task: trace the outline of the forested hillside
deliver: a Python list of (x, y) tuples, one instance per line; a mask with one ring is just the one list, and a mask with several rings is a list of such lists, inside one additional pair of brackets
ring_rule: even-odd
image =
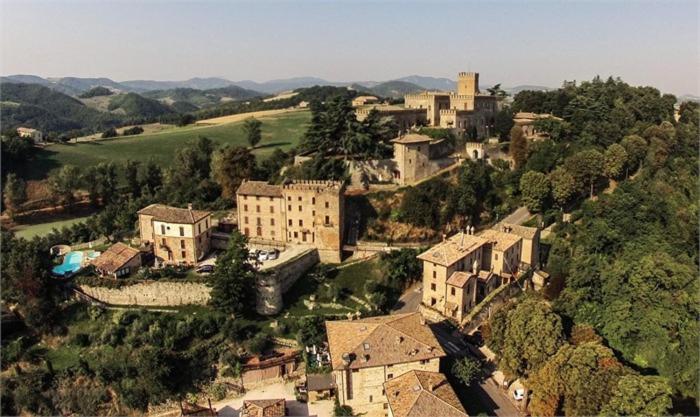
[(46, 132), (64, 132), (75, 129), (100, 129), (118, 124), (120, 118), (114, 115), (105, 114), (86, 106), (77, 99), (64, 94), (36, 84), (25, 84), (3, 83), (1, 92), (2, 112), (1, 122), (4, 129), (12, 129), (22, 125), (36, 128)]
[[(531, 409), (536, 415), (663, 415), (698, 400), (698, 317), (700, 302), (698, 280), (698, 141), (700, 112), (697, 103), (683, 103), (678, 110), (679, 120), (674, 119), (675, 98), (650, 87), (632, 87), (619, 80), (594, 80), (577, 86), (548, 92), (525, 91), (514, 96), (514, 111), (552, 112), (564, 118), (562, 122), (542, 122), (539, 127), (551, 133), (552, 140), (527, 145), (523, 158), (515, 161), (520, 167), (520, 198), (532, 211), (545, 213), (546, 225), (556, 220), (549, 256), (544, 259), (544, 269), (551, 274), (552, 283), (546, 290), (547, 307), (525, 299), (499, 313), (491, 322), (490, 343), (499, 354), (501, 367), (511, 376), (524, 378), (533, 393)], [(522, 327), (521, 319), (538, 315), (541, 322)], [(572, 213), (571, 222), (562, 222), (561, 211)], [(515, 127), (510, 140), (519, 140), (519, 133)], [(516, 346), (530, 345), (526, 352)]]

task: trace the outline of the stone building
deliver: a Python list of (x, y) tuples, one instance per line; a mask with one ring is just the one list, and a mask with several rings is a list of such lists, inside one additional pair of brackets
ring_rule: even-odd
[(141, 253), (138, 249), (132, 248), (123, 243), (119, 242), (113, 245), (105, 251), (101, 253), (98, 257), (92, 260), (91, 263), (95, 268), (96, 272), (101, 276), (108, 276), (113, 278), (117, 278), (125, 276), (137, 271), (142, 264), (142, 258)]
[(444, 375), (440, 373), (414, 370), (405, 373), (386, 382), (384, 386), (388, 403), (388, 417), (415, 417), (419, 416), (450, 417), (464, 417), (468, 416), (459, 399)]
[(446, 355), (431, 330), (426, 324), (420, 313), (407, 313), (353, 320), (335, 321), (327, 321), (326, 325), (331, 361), (331, 366), (339, 403), (350, 406), (355, 413), (365, 413), (369, 416), (384, 416), (389, 407), (384, 385), (387, 381), (411, 371), (420, 371), (439, 372), (440, 359)]
[(550, 138), (549, 137), (549, 133), (540, 131), (537, 126), (537, 122), (543, 120), (561, 121), (564, 120), (551, 114), (542, 114), (527, 112), (519, 112), (514, 115), (513, 120), (515, 126), (519, 126), (522, 130), (526, 139), (533, 141), (538, 141)]
[(477, 137), (484, 137), (490, 135), (490, 128), (493, 124), (495, 114), (498, 110), (497, 105), (498, 97), (482, 94), (479, 89), (479, 74), (471, 72), (461, 72), (458, 76), (457, 92), (424, 92), (416, 94), (409, 94), (404, 97), (404, 108), (409, 109), (425, 109), (427, 121), (430, 126), (455, 129), (462, 132), (475, 132)]
[(393, 175), (394, 182), (402, 185), (409, 184), (427, 177), (442, 169), (455, 163), (456, 159), (448, 157), (452, 150), (450, 145), (443, 139), (433, 139), (425, 135), (412, 133), (397, 138), (392, 141), (394, 149), (394, 155), (393, 160), (395, 164)]
[(379, 102), (379, 99), (377, 97), (373, 96), (365, 95), (361, 95), (363, 96), (358, 96), (353, 99), (352, 102), (352, 106), (354, 107), (358, 107), (370, 104), (374, 104)]
[[(423, 263), (423, 287), (422, 304), (448, 318), (461, 322), (471, 309), (499, 285), (506, 284), (517, 278), (529, 265), (522, 262), (524, 256), (529, 257), (527, 261), (532, 262), (532, 254), (537, 253), (539, 241), (538, 233), (525, 229), (530, 229), (519, 225), (518, 234), (513, 227), (507, 232), (489, 229), (482, 232), (479, 236), (462, 233), (456, 234), (417, 256)], [(530, 236), (526, 243), (521, 235)]]
[(286, 410), (286, 399), (259, 399), (257, 400), (244, 400), (243, 406), (241, 412), (241, 417), (283, 417), (287, 415)]
[(534, 227), (529, 227), (507, 223), (501, 223), (494, 227), (495, 228), (504, 232), (514, 234), (520, 236), (523, 240), (522, 245), (521, 262), (534, 270), (539, 267), (540, 228)]
[(39, 130), (31, 128), (23, 127), (17, 127), (17, 133), (20, 137), (25, 138), (29, 138), (35, 143), (44, 143), (43, 133)]
[(141, 244), (150, 248), (158, 261), (167, 264), (180, 264), (193, 265), (206, 256), (210, 249), (210, 241), (212, 232), (211, 211), (193, 210), (191, 204), (186, 208), (179, 208), (158, 204), (152, 204), (138, 211)]
[(331, 181), (314, 181), (297, 180), (278, 185), (272, 185), (262, 181), (244, 181), (236, 192), (238, 212), (238, 222), (241, 232), (246, 235), (251, 243), (282, 245), (289, 244), (310, 246), (317, 248), (321, 262), (337, 262), (341, 260), (344, 220), (344, 187), (341, 182)]

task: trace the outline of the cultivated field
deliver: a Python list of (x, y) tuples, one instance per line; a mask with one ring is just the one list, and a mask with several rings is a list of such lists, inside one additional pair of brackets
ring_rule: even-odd
[[(22, 174), (28, 179), (41, 179), (47, 177), (50, 172), (64, 165), (74, 165), (82, 168), (103, 162), (112, 161), (120, 163), (128, 159), (146, 162), (150, 158), (165, 167), (169, 166), (177, 149), (200, 136), (205, 136), (219, 145), (236, 145), (247, 146), (246, 136), (243, 130), (243, 120), (252, 114), (248, 113), (242, 118), (223, 123), (202, 126), (198, 125), (168, 129), (153, 133), (80, 143), (56, 144), (47, 147), (38, 152), (36, 159), (22, 168)], [(298, 144), (311, 117), (309, 111), (296, 111), (284, 113), (258, 116), (262, 123), (262, 140), (254, 154), (259, 158), (265, 158), (278, 148), (287, 150)]]
[(252, 117), (262, 120), (267, 117), (278, 117), (284, 114), (300, 112), (306, 112), (306, 110), (293, 108), (294, 109), (284, 109), (266, 110), (254, 112), (242, 113), (208, 119), (197, 121), (195, 125), (218, 125), (239, 122)]

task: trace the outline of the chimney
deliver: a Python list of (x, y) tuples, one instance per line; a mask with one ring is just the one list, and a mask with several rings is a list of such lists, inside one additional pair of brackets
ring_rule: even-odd
[(401, 344), (403, 340), (403, 336), (397, 336), (396, 339), (397, 344)]
[(425, 319), (421, 314), (420, 317), (420, 323), (421, 325), (425, 325), (426, 323)]
[(434, 385), (432, 381), (430, 382), (429, 382), (428, 386), (428, 390), (429, 392), (433, 392), (434, 390)]
[(193, 206), (192, 203), (188, 203), (187, 208), (189, 208), (187, 209), (191, 211), (193, 210)]

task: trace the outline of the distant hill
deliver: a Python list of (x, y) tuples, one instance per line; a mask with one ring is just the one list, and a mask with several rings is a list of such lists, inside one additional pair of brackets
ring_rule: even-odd
[(316, 77), (296, 77), (294, 78), (272, 80), (260, 83), (249, 80), (237, 81), (234, 84), (247, 89), (266, 93), (270, 94), (277, 93), (284, 91), (295, 90), (301, 88), (306, 88), (318, 85), (319, 86), (339, 86), (349, 84), (332, 82)]
[(456, 81), (446, 78), (439, 78), (427, 76), (413, 75), (399, 78), (395, 81), (402, 81), (406, 82), (422, 87), (422, 89), (429, 90), (452, 91), (456, 89)]
[(549, 87), (536, 85), (519, 85), (514, 87), (502, 87), (504, 91), (511, 95), (514, 95), (521, 91), (529, 90), (534, 91), (547, 91), (556, 90), (556, 88)]
[(116, 96), (109, 101), (108, 110), (112, 112), (117, 112), (131, 118), (144, 118), (151, 119), (176, 112), (171, 107), (157, 100), (144, 97), (136, 93), (128, 93), (122, 95)]
[(68, 77), (63, 77), (61, 78), (47, 78), (48, 81), (62, 87), (66, 87), (80, 92), (80, 93), (88, 91), (96, 87), (108, 87), (112, 90), (117, 91), (128, 91), (123, 85), (108, 78), (90, 78)]
[(103, 96), (108, 96), (114, 94), (113, 91), (105, 87), (99, 86), (91, 89), (83, 93), (78, 96), (80, 98), (89, 98)]
[(181, 81), (166, 81), (144, 80), (132, 80), (120, 82), (120, 84), (134, 91), (139, 92), (159, 90), (180, 89), (180, 88), (204, 90), (226, 87), (235, 85), (235, 83), (226, 79), (214, 77), (209, 77), (207, 78), (193, 78)]
[(150, 98), (159, 100), (167, 104), (173, 105), (178, 102), (181, 109), (185, 103), (196, 109), (214, 106), (229, 101), (245, 100), (266, 95), (260, 92), (246, 89), (235, 85), (230, 86), (205, 90), (201, 90), (190, 88), (180, 88), (165, 90), (158, 90), (142, 93), (143, 96)]
[(364, 93), (383, 97), (398, 98), (402, 97), (406, 94), (418, 92), (425, 90), (423, 87), (409, 82), (399, 81), (389, 81), (377, 84), (371, 87), (367, 87), (359, 84), (352, 84), (350, 87), (364, 94)]
[(696, 102), (700, 102), (700, 96), (689, 94), (685, 94), (677, 97), (677, 101), (680, 102), (685, 102), (689, 101)]
[[(77, 99), (44, 86), (35, 84), (10, 83), (4, 82), (0, 91), (0, 99), (3, 103), (0, 122), (4, 129), (24, 126), (36, 128), (46, 132), (60, 133), (75, 129), (97, 129), (118, 124), (120, 120), (118, 116), (106, 114), (90, 108)], [(3, 104), (10, 101), (11, 105)]]

